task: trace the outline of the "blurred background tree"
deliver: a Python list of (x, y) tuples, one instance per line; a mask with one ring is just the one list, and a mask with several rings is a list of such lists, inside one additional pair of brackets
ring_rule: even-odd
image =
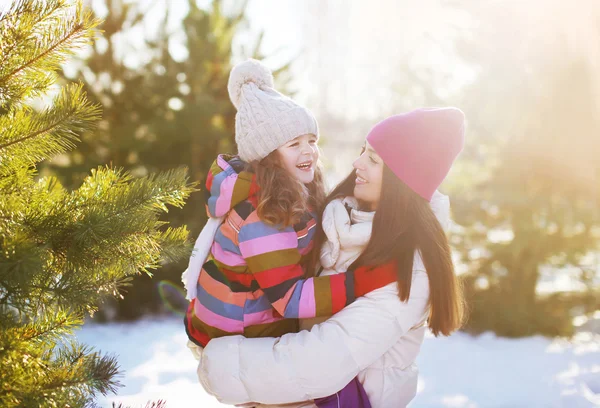
[(100, 299), (105, 296), (117, 296), (133, 275), (157, 268), (159, 264), (184, 259), (189, 252), (187, 227), (169, 228), (158, 216), (170, 206), (182, 207), (192, 190), (184, 168), (134, 178), (125, 171), (99, 166), (74, 190), (63, 187), (55, 176), (37, 177), (36, 165), (41, 161), (73, 149), (81, 133), (92, 131), (102, 111), (87, 99), (81, 85), (69, 84), (57, 90), (54, 86), (59, 66), (93, 38), (99, 21), (78, 2), (58, 0), (14, 1), (0, 16), (0, 57), (3, 62), (0, 68), (0, 366), (0, 405), (4, 407), (29, 407), (88, 406), (96, 395), (114, 392), (118, 386), (118, 365), (114, 357), (104, 356), (74, 339), (72, 331), (82, 325), (84, 317), (95, 312)]
[[(501, 335), (516, 337), (540, 333), (551, 336), (573, 334), (573, 316), (600, 309), (600, 297), (597, 276), (600, 233), (600, 82), (599, 74), (600, 4), (585, 1), (576, 9), (557, 1), (545, 2), (545, 13), (540, 13), (533, 3), (513, 8), (485, 3), (469, 8), (479, 23), (477, 31), (457, 46), (460, 54), (479, 70), (476, 79), (464, 90), (459, 103), (468, 113), (470, 146), (465, 160), (471, 162), (462, 175), (470, 181), (452, 190), (455, 220), (461, 227), (454, 238), (468, 271), (465, 279), (472, 310), (468, 328), (476, 332), (492, 330)], [(543, 281), (553, 281), (564, 274), (574, 283), (569, 291), (544, 290)]]
[[(235, 36), (243, 34), (246, 29), (245, 11), (246, 1), (225, 9), (222, 0), (213, 1), (207, 8), (200, 8), (194, 0), (186, 1), (188, 10), (177, 30), (171, 30), (169, 23), (170, 10), (180, 5), (168, 1), (160, 3), (164, 6), (164, 15), (153, 28), (153, 34), (137, 39), (132, 30), (141, 29), (150, 8), (160, 6), (158, 2), (142, 5), (122, 0), (105, 0), (106, 16), (101, 28), (104, 32), (103, 38), (97, 41), (90, 55), (75, 66), (65, 68), (65, 77), (81, 79), (92, 101), (103, 105), (104, 115), (97, 131), (83, 134), (82, 148), (56, 159), (50, 168), (66, 185), (77, 186), (87, 168), (105, 163), (125, 168), (138, 176), (183, 165), (189, 168), (193, 180), (202, 183), (210, 165), (218, 153), (235, 152), (234, 129), (235, 109), (228, 98), (227, 83), (233, 59), (232, 43)], [(133, 319), (145, 314), (165, 311), (158, 284), (162, 281), (180, 283), (180, 275), (187, 265), (185, 260), (179, 263), (162, 267), (151, 280), (148, 276), (136, 277), (126, 296), (117, 302), (109, 298), (98, 317)], [(176, 225), (187, 225), (195, 238), (206, 221), (203, 192), (191, 196), (185, 209), (164, 215), (164, 219)], [(243, 51), (245, 56), (261, 59), (266, 57), (259, 52), (261, 38), (259, 34), (251, 48)], [(273, 73), (276, 77), (288, 69), (285, 65)]]

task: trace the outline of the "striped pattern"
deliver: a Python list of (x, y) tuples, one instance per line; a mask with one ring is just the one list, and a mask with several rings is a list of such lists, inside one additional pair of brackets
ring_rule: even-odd
[(298, 330), (298, 319), (333, 315), (354, 299), (354, 275), (350, 273), (316, 278), (303, 279), (304, 272), (300, 265), (302, 258), (312, 250), (316, 223), (314, 214), (306, 214), (297, 225), (281, 229), (268, 225), (259, 219), (256, 210), (256, 194), (258, 190), (253, 173), (246, 171), (244, 163), (236, 157), (221, 155), (212, 166), (206, 181), (207, 199), (207, 211), (212, 216), (227, 216), (216, 234), (209, 258), (201, 270), (197, 284), (198, 296), (190, 303), (184, 320), (187, 333), (191, 340), (201, 346), (205, 346), (210, 339), (233, 334), (242, 334), (247, 337), (279, 336)]

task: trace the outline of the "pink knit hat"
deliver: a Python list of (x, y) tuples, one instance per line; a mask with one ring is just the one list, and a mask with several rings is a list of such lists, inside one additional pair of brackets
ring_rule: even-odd
[(427, 108), (419, 109), (406, 113), (392, 116), (380, 122), (372, 128), (367, 137), (368, 142), (394, 174), (418, 194), (429, 201), (450, 170), (453, 162), (464, 146), (464, 113), (459, 109), (451, 107), (449, 108)]

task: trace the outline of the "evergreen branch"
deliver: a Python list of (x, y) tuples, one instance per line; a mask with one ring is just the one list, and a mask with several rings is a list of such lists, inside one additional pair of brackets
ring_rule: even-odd
[[(18, 45), (18, 41), (13, 41), (12, 45), (8, 48), (6, 49), (0, 49), (0, 55), (3, 55), (6, 60), (7, 58), (11, 56), (12, 52), (16, 47)], [(15, 30), (13, 29), (11, 28), (11, 30)]]
[[(153, 174), (134, 180), (122, 189), (115, 189), (114, 192), (119, 191), (119, 195), (115, 197), (116, 202), (111, 202), (108, 196), (101, 197), (100, 203), (113, 206), (114, 210), (107, 215), (108, 220), (120, 217), (137, 208), (159, 209), (167, 212), (166, 204), (182, 207), (190, 193), (196, 190), (194, 188), (197, 183), (188, 183), (187, 169), (179, 168), (157, 174)], [(115, 180), (114, 184), (124, 184), (130, 177), (129, 173), (111, 170), (100, 168), (92, 172), (92, 177), (88, 178), (82, 187), (73, 193), (73, 201), (78, 201), (81, 197), (90, 194), (89, 198), (97, 197), (96, 189), (101, 188), (104, 180), (116, 178), (122, 180)]]
[[(0, 150), (7, 148), (15, 144), (20, 143), (50, 132), (72, 119), (72, 123), (66, 123), (67, 127), (73, 123), (91, 122), (97, 119), (100, 111), (99, 107), (90, 104), (82, 91), (83, 85), (71, 84), (61, 90), (61, 95), (54, 100), (53, 107), (42, 114), (38, 120), (42, 119), (46, 116), (51, 117), (56, 116), (55, 120), (48, 123), (43, 127), (9, 142), (0, 145)], [(16, 111), (6, 119), (13, 121), (23, 121), (26, 111), (21, 109)], [(3, 122), (5, 121), (0, 121), (0, 128), (8, 127)], [(4, 134), (1, 138), (5, 139), (11, 137)]]
[(72, 398), (73, 393), (82, 396), (89, 393), (93, 397), (98, 392), (106, 396), (109, 392), (115, 393), (121, 383), (112, 379), (119, 375), (119, 368), (116, 358), (112, 356), (102, 356), (90, 348), (72, 341), (64, 347), (59, 349), (52, 355), (48, 355), (45, 359), (49, 359), (46, 370), (48, 374), (41, 378), (35, 390), (42, 395), (48, 395), (48, 391), (55, 391), (49, 394), (60, 398), (61, 394)]
[(192, 245), (186, 241), (190, 233), (185, 225), (181, 227), (175, 228), (170, 227), (164, 231), (160, 231), (157, 238), (161, 248), (161, 259), (170, 263), (179, 261), (179, 260), (184, 259), (190, 254)]
[(30, 165), (72, 148), (79, 139), (77, 134), (93, 128), (100, 113), (99, 107), (90, 103), (83, 92), (81, 84), (70, 84), (62, 89), (60, 93), (54, 100), (51, 107), (40, 113), (32, 114), (25, 108), (15, 108), (9, 114), (0, 116), (0, 174), (7, 175), (16, 168)]
[(53, 44), (50, 44), (44, 51), (20, 65), (20, 66), (9, 72), (0, 78), (0, 83), (6, 83), (11, 78), (20, 72), (34, 65), (48, 56), (54, 54), (61, 47), (68, 46), (74, 40), (78, 39), (79, 36), (92, 29), (100, 22), (97, 20), (92, 20), (89, 18), (89, 14), (86, 14), (83, 19), (73, 25), (70, 31), (69, 31), (61, 38)]
[[(0, 150), (7, 148), (15, 144), (23, 142), (49, 132), (53, 129), (57, 127), (62, 121), (56, 121), (58, 122), (51, 123), (45, 128), (40, 129), (30, 134), (24, 136), (19, 139), (16, 139), (10, 142), (4, 144), (0, 144)], [(65, 119), (69, 119), (70, 116), (74, 116), (72, 112), (69, 117), (68, 115)]]
[(78, 387), (92, 388), (92, 395), (94, 395), (96, 390), (103, 395), (110, 393), (116, 393), (121, 384), (117, 381), (111, 380), (120, 373), (119, 372), (117, 361), (114, 357), (102, 358), (94, 354), (90, 355), (86, 355), (81, 351), (76, 355), (72, 356), (67, 366), (72, 370), (72, 366), (81, 366), (82, 374), (77, 373), (71, 374), (70, 378), (64, 379), (57, 379), (43, 386), (41, 390), (46, 391), (69, 388), (80, 388)]
[[(34, 18), (31, 22), (27, 22), (29, 27), (34, 28), (41, 22), (51, 17), (55, 13), (60, 10), (64, 10), (67, 6), (65, 0), (59, 0), (55, 2), (48, 4), (44, 1), (37, 1), (29, 2), (23, 1), (12, 5), (7, 14), (0, 18), (0, 23), (9, 18), (14, 22), (19, 20), (23, 14), (27, 14), (33, 16)], [(3, 57), (4, 60), (8, 60), (12, 52), (20, 42), (13, 40), (11, 46), (7, 49), (0, 48), (0, 53)], [(7, 27), (12, 31), (13, 35), (16, 31), (15, 27)], [(0, 29), (0, 33), (5, 27), (3, 25)]]
[[(0, 66), (0, 106), (8, 107), (30, 95), (35, 96), (48, 89), (50, 85), (56, 81), (55, 72), (68, 57), (74, 54), (76, 49), (88, 43), (94, 36), (95, 28), (101, 21), (94, 18), (91, 12), (82, 13), (79, 1), (73, 17), (66, 12), (67, 7), (63, 6), (65, 13), (46, 14), (44, 19), (40, 21), (40, 17), (30, 18), (17, 27), (18, 36), (14, 36), (14, 42), (19, 43), (19, 50), (16, 54), (9, 50), (0, 48), (0, 54), (5, 62)], [(10, 51), (8, 56), (5, 51)], [(37, 25), (32, 25), (37, 21)]]
[(16, 20), (24, 14), (29, 13), (32, 7), (39, 5), (37, 2), (32, 4), (27, 8), (24, 6), (28, 3), (22, 0), (12, 4), (5, 14), (0, 16), (0, 23), (4, 23), (5, 20), (11, 19)]
[(78, 23), (80, 24), (75, 25), (72, 31), (67, 34), (66, 37), (55, 44), (51, 46), (43, 52), (32, 59), (26, 62), (22, 65), (18, 67), (4, 76), (0, 78), (0, 83), (6, 83), (12, 77), (18, 73), (31, 66), (46, 56), (52, 54), (54, 50), (72, 38), (84, 28), (83, 23)]
[[(54, 337), (72, 332), (73, 328), (81, 326), (83, 324), (83, 320), (79, 317), (75, 317), (69, 312), (60, 308), (52, 317), (43, 316), (41, 319), (36, 319), (22, 327), (18, 329), (13, 329), (13, 335), (24, 341), (34, 341), (53, 333)], [(60, 333), (55, 332), (60, 331)]]
[(65, 0), (56, 0), (53, 2), (24, 0), (12, 2), (6, 14), (0, 16), (0, 23), (4, 22), (7, 19), (18, 20), (23, 14), (30, 14), (34, 16), (40, 16), (40, 19), (44, 18), (52, 14), (61, 8), (65, 8), (66, 4)]

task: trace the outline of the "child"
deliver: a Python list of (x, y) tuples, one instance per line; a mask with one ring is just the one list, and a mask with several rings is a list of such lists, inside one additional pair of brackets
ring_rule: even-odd
[[(198, 240), (184, 280), (190, 302), (184, 321), (193, 352), (197, 358), (201, 358), (201, 350), (212, 338), (236, 334), (252, 337), (280, 336), (286, 333), (298, 331), (298, 319), (333, 315), (363, 293), (354, 289), (354, 281), (369, 274), (371, 268), (362, 268), (342, 274), (305, 279), (302, 265), (309, 265), (316, 222), (315, 215), (325, 196), (321, 173), (318, 164), (318, 127), (315, 119), (309, 111), (273, 89), (273, 81), (270, 71), (256, 60), (249, 60), (234, 67), (230, 75), (228, 89), (231, 100), (238, 110), (236, 117), (236, 139), (239, 157), (222, 155), (213, 163), (206, 181), (207, 209), (210, 216), (224, 218), (209, 221)], [(396, 281), (395, 274), (390, 273), (380, 286)], [(198, 260), (206, 261), (198, 267)]]

